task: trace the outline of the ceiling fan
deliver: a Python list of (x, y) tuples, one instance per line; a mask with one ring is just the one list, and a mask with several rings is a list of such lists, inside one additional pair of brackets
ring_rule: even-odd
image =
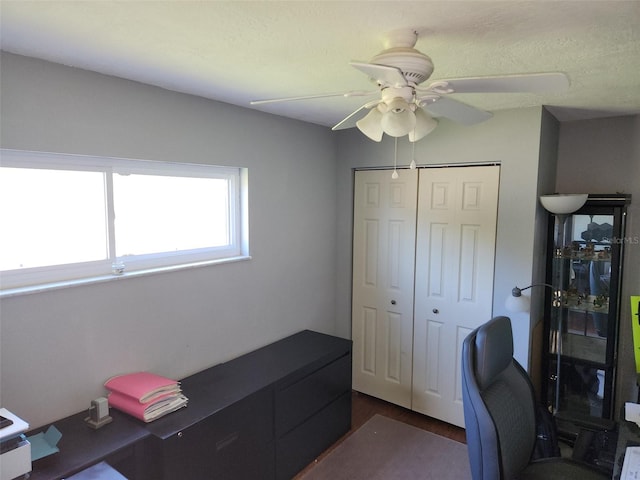
[(390, 32), (387, 37), (386, 49), (374, 56), (369, 63), (351, 61), (350, 65), (367, 75), (379, 88), (374, 91), (355, 91), (251, 101), (252, 105), (338, 96), (350, 97), (379, 95), (380, 97), (366, 103), (337, 124), (331, 130), (337, 130), (355, 127), (371, 139), (380, 143), (384, 133), (395, 138), (408, 135), (410, 142), (418, 141), (429, 133), (438, 125), (432, 115), (444, 117), (464, 125), (472, 125), (491, 118), (491, 113), (453, 99), (449, 95), (457, 93), (475, 93), (558, 92), (569, 88), (569, 79), (561, 72), (447, 79), (435, 81), (424, 87), (420, 85), (430, 78), (434, 70), (433, 62), (428, 56), (414, 48), (419, 34), (413, 29), (403, 29)]

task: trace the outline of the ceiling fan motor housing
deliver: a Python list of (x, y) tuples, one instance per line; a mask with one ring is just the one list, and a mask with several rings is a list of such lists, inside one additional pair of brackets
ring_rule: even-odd
[(399, 87), (401, 88), (390, 87), (384, 88), (381, 93), (382, 101), (378, 105), (378, 109), (383, 112), (385, 112), (391, 108), (392, 103), (398, 99), (402, 99), (410, 107), (414, 105), (414, 90), (411, 86)]
[(431, 58), (426, 55), (413, 48), (407, 47), (396, 47), (385, 50), (372, 58), (371, 63), (375, 64), (395, 67), (400, 69), (408, 82), (417, 85), (423, 82), (429, 78), (433, 72), (434, 68)]

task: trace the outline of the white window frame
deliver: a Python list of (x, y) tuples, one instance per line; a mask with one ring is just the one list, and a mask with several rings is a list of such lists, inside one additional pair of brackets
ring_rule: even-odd
[[(2, 167), (29, 168), (56, 170), (95, 171), (104, 173), (107, 210), (108, 258), (104, 260), (51, 266), (0, 271), (0, 295), (28, 291), (34, 288), (55, 287), (141, 274), (180, 268), (239, 260), (250, 258), (248, 247), (248, 223), (247, 192), (248, 176), (246, 168), (217, 166), (201, 164), (181, 163), (40, 152), (0, 149), (0, 158)], [(140, 174), (195, 177), (200, 178), (221, 178), (229, 181), (230, 242), (228, 246), (129, 256), (122, 259), (115, 257), (113, 174)]]

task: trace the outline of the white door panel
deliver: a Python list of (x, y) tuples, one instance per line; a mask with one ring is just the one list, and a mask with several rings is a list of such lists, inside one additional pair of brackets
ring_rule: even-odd
[(460, 361), (462, 341), (471, 330), (490, 319), (492, 310), (493, 276), (499, 167), (458, 167), (420, 170), (418, 205), (414, 331), (413, 389), (412, 409), (459, 426), (464, 426), (461, 394)]
[(392, 180), (389, 171), (358, 171), (355, 178), (353, 294), (352, 333), (354, 344), (353, 369), (353, 388), (357, 390), (409, 408), (411, 403), (413, 292), (417, 178), (417, 171), (402, 171), (398, 180)]
[(460, 426), (464, 424), (463, 417), (460, 372), (460, 358), (463, 339), (477, 326), (492, 317), (493, 273), (499, 167), (454, 167), (438, 169), (402, 170), (397, 180), (392, 180), (390, 171), (356, 171), (354, 194), (353, 294), (352, 333), (354, 343), (353, 372), (353, 388), (357, 390)]

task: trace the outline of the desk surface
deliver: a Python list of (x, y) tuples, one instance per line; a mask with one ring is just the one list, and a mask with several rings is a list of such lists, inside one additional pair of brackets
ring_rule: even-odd
[(109, 413), (113, 418), (112, 422), (97, 430), (88, 427), (84, 421), (88, 413), (82, 412), (53, 423), (62, 434), (59, 444), (60, 452), (34, 462), (30, 480), (48, 480), (62, 478), (81, 471), (119, 451), (132, 446), (150, 434), (142, 423), (112, 408)]
[(205, 418), (271, 385), (279, 386), (284, 379), (291, 383), (309, 374), (325, 363), (327, 358), (334, 358), (337, 354), (344, 355), (351, 351), (351, 341), (337, 337), (305, 330), (226, 362), (204, 370), (181, 380), (181, 387), (189, 402), (188, 407), (147, 424), (146, 429), (156, 437), (164, 440), (196, 424)]

